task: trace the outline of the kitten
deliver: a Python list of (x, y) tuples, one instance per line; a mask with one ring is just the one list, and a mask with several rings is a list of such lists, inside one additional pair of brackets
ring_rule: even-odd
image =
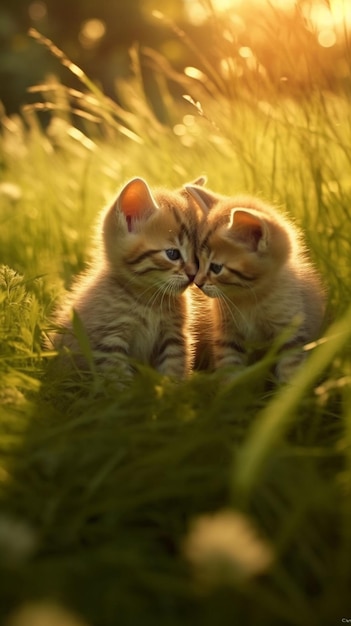
[[(55, 335), (54, 346), (68, 348), (77, 366), (83, 369), (87, 364), (73, 330), (72, 319), (72, 309), (79, 316), (89, 340), (96, 366), (118, 377), (128, 377), (134, 372), (131, 359), (153, 366), (163, 374), (176, 377), (184, 377), (191, 370), (192, 348), (187, 326), (188, 316), (185, 290), (191, 284), (198, 269), (195, 254), (195, 241), (198, 223), (203, 212), (197, 207), (190, 207), (185, 189), (176, 192), (158, 190), (153, 194), (145, 181), (140, 178), (134, 178), (125, 185), (112, 205), (103, 216), (100, 232), (100, 248), (90, 270), (80, 278), (71, 292), (70, 301), (56, 314), (56, 324), (67, 332)], [(200, 178), (195, 183), (203, 185), (204, 179)]]
[[(315, 270), (307, 259), (298, 230), (291, 222), (272, 207), (253, 197), (225, 197), (193, 185), (187, 185), (187, 190), (194, 200), (208, 213), (207, 218), (200, 230), (198, 256), (199, 268), (194, 281), (204, 294), (214, 300), (208, 301), (210, 325), (200, 321), (200, 339), (198, 343), (198, 361), (202, 359), (208, 368), (211, 361), (214, 369), (226, 366), (241, 366), (247, 364), (257, 351), (266, 350), (285, 329), (294, 328), (293, 335), (286, 341), (276, 368), (277, 377), (281, 381), (289, 380), (295, 369), (304, 359), (303, 345), (310, 341), (318, 335), (324, 314), (325, 296), (320, 280)], [(298, 346), (298, 350), (287, 350)]]

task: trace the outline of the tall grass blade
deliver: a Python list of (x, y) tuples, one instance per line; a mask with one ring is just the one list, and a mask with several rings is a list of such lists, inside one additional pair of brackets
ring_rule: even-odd
[(325, 341), (318, 345), (305, 364), (295, 375), (289, 384), (281, 389), (271, 401), (255, 418), (254, 425), (238, 455), (233, 468), (232, 483), (234, 492), (244, 498), (248, 497), (251, 491), (258, 482), (271, 453), (281, 441), (295, 417), (299, 405), (305, 395), (351, 338), (351, 306), (344, 316), (333, 324), (325, 336)]

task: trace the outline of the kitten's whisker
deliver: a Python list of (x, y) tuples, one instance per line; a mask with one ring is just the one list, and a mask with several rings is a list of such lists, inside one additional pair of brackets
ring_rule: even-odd
[(251, 285), (248, 285), (248, 288), (251, 294), (253, 295), (254, 303), (256, 305), (258, 304), (258, 300), (256, 291), (253, 289)]
[(161, 296), (160, 303), (160, 309), (163, 315), (163, 308), (164, 300), (167, 290), (167, 284), (165, 284), (160, 288), (159, 292)]
[(223, 301), (226, 305), (227, 309), (229, 312), (236, 326), (238, 327), (238, 322), (233, 312), (237, 312), (242, 319), (246, 326), (247, 321), (244, 315), (238, 306), (223, 293), (221, 295)]
[(222, 295), (219, 295), (218, 300), (218, 306), (219, 304), (221, 318), (224, 320), (228, 317), (228, 313), (234, 324), (234, 326), (238, 327), (238, 324), (236, 319), (234, 313), (227, 303)]
[(146, 304), (145, 306), (149, 306), (150, 302), (150, 301), (154, 302), (153, 296), (155, 296), (155, 300), (156, 299), (158, 291), (162, 288), (163, 282), (159, 280), (142, 291), (137, 297), (137, 301), (140, 302), (141, 298), (148, 292), (155, 289), (155, 287), (158, 287), (154, 293), (152, 294), (150, 299)]
[[(152, 308), (152, 307), (157, 300), (158, 296), (164, 292), (164, 283), (160, 281), (159, 282), (159, 286), (156, 290), (151, 296), (145, 305), (147, 307)], [(162, 314), (162, 310), (163, 298), (161, 298), (160, 307), (161, 312)], [(155, 285), (153, 285), (154, 289)]]

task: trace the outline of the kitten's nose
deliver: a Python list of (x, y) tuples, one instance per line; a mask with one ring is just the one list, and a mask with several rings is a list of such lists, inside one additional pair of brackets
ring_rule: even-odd
[(187, 273), (188, 279), (189, 277), (189, 282), (193, 283), (192, 282), (194, 281), (195, 275), (196, 274), (191, 274)]

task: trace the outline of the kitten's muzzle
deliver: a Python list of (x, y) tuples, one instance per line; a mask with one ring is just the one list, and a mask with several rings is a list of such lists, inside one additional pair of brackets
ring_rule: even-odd
[(194, 282), (196, 286), (200, 289), (202, 289), (206, 281), (206, 276), (203, 272), (199, 270), (195, 276), (194, 278)]
[(194, 281), (196, 274), (191, 274), (187, 273), (187, 276), (189, 280), (189, 283), (195, 282)]

